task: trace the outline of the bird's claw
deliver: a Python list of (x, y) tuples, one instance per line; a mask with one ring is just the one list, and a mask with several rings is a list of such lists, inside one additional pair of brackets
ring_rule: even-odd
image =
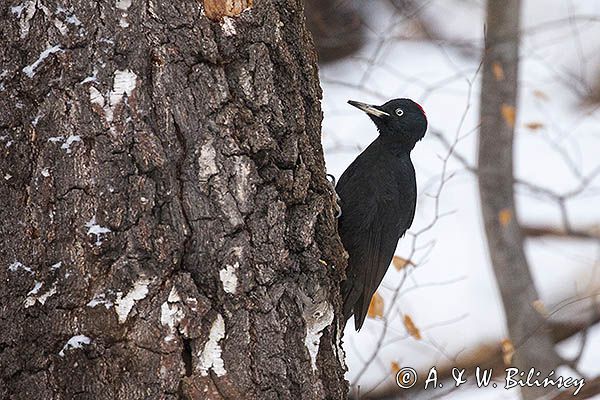
[(330, 174), (326, 174), (326, 178), (327, 177), (331, 185), (334, 189), (336, 184), (336, 179), (334, 175)]
[(335, 211), (336, 211), (334, 216), (336, 219), (340, 218), (342, 214), (342, 210), (340, 206), (340, 198), (335, 189), (336, 181), (335, 177), (331, 174), (326, 174), (332, 190), (335, 197)]

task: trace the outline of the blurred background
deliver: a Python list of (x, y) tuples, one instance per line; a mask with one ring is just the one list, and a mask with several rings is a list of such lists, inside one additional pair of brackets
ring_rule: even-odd
[[(486, 11), (486, 0), (379, 0), (359, 1), (307, 0), (307, 21), (318, 46), (324, 101), (323, 143), (328, 172), (337, 177), (376, 136), (376, 130), (368, 117), (345, 102), (351, 99), (380, 105), (391, 98), (410, 97), (425, 107), (429, 123), (428, 133), (412, 152), (420, 191), (415, 220), (408, 234), (399, 243), (395, 259), (379, 289), (362, 330), (358, 334), (350, 321), (343, 336), (352, 398), (520, 399), (519, 390), (481, 389), (469, 384), (453, 389), (451, 383), (436, 391), (401, 390), (395, 385), (394, 375), (401, 367), (414, 367), (421, 377), (435, 365), (440, 376), (447, 378), (452, 367), (470, 368), (487, 365), (502, 368), (510, 363), (512, 349), (506, 325), (506, 314), (491, 265), (483, 223), (477, 179), (480, 94)], [(528, 264), (540, 298), (532, 305), (549, 322), (547, 327), (559, 354), (572, 362), (558, 371), (567, 376), (584, 376), (590, 389), (600, 375), (600, 309), (597, 305), (600, 277), (600, 0), (523, 0), (521, 7), (518, 101), (512, 115), (515, 132), (514, 160), (516, 203)], [(600, 388), (585, 397), (600, 399)], [(497, 78), (504, 73), (501, 69), (493, 71)]]

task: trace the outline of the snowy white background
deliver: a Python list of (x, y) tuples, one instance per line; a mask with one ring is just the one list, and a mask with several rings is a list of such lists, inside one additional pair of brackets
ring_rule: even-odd
[[(420, 194), (415, 221), (410, 231), (415, 234), (434, 222), (433, 227), (418, 235), (414, 247), (410, 233), (400, 242), (396, 255), (410, 258), (418, 264), (405, 275), (391, 267), (379, 291), (383, 297), (388, 321), (387, 332), (382, 319), (367, 319), (360, 333), (355, 333), (351, 322), (344, 332), (349, 382), (361, 386), (360, 393), (393, 384), (392, 362), (422, 371), (434, 366), (454, 365), (481, 344), (499, 343), (507, 336), (502, 307), (488, 258), (481, 219), (476, 180), (455, 157), (449, 157), (445, 176), (452, 178), (443, 184), (439, 198), (439, 218), (435, 218), (435, 199), (448, 150), (431, 132), (438, 131), (451, 143), (460, 138), (455, 151), (475, 166), (477, 141), (480, 51), (483, 37), (485, 2), (472, 0), (424, 1), (417, 10), (436, 38), (423, 37), (413, 19), (400, 15), (385, 1), (365, 2), (368, 41), (362, 50), (351, 58), (321, 67), (324, 117), (323, 141), (328, 171), (338, 177), (348, 165), (377, 135), (369, 118), (345, 102), (350, 99), (381, 104), (391, 98), (410, 97), (423, 105), (429, 118), (429, 133), (413, 152)], [(579, 187), (582, 177), (592, 174), (600, 164), (600, 111), (597, 105), (584, 105), (584, 95), (600, 77), (600, 0), (523, 0), (520, 94), (516, 127), (516, 177), (559, 193), (567, 193)], [(526, 251), (543, 304), (551, 311), (564, 301), (600, 291), (600, 247), (597, 241), (542, 239), (529, 240)], [(561, 216), (557, 203), (518, 186), (518, 214), (522, 223), (561, 225)], [(569, 221), (577, 228), (600, 222), (600, 180), (597, 176), (581, 194), (566, 202)], [(581, 370), (591, 378), (600, 374), (600, 327), (592, 329), (581, 363)], [(516, 399), (518, 393), (499, 389), (463, 389), (444, 397), (455, 399)], [(401, 319), (404, 314), (410, 315), (424, 337), (420, 342), (408, 336)], [(577, 352), (580, 338), (574, 337), (558, 348), (567, 354)], [(543, 123), (541, 130), (527, 129), (527, 123)], [(395, 303), (390, 304), (394, 290), (403, 282)], [(568, 306), (553, 317), (569, 318)], [(564, 374), (575, 376), (569, 369)]]

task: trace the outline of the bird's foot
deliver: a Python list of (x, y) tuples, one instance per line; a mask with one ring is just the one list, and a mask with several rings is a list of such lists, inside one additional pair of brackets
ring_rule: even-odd
[(336, 181), (335, 177), (331, 174), (326, 174), (327, 177), (334, 196), (335, 196), (335, 215), (334, 215), (336, 219), (341, 217), (342, 213), (342, 210), (340, 206), (340, 198), (337, 193), (335, 189)]

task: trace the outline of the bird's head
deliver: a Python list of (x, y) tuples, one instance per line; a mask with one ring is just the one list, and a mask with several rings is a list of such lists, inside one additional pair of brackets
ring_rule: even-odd
[(360, 109), (369, 115), (377, 127), (381, 135), (390, 139), (405, 143), (412, 149), (416, 143), (424, 137), (428, 124), (426, 115), (422, 107), (412, 100), (405, 98), (391, 100), (380, 106), (371, 105), (350, 100), (348, 103)]

